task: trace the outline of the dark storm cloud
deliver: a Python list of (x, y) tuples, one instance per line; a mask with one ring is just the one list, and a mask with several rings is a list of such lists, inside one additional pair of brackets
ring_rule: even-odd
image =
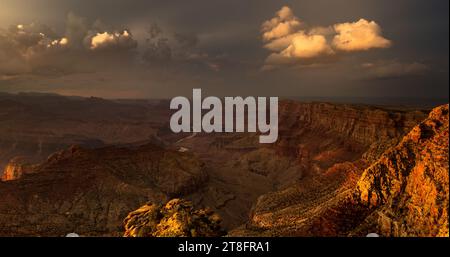
[(371, 62), (362, 64), (360, 71), (356, 73), (359, 78), (372, 80), (385, 79), (398, 78), (405, 77), (424, 76), (429, 71), (429, 67), (423, 64), (418, 62), (406, 63), (399, 62), (395, 60), (384, 60), (386, 61)]
[[(294, 95), (348, 95), (379, 96), (390, 95), (433, 96), (448, 97), (448, 1), (402, 0), (398, 1), (320, 0), (276, 1), (252, 0), (244, 1), (194, 0), (190, 1), (134, 0), (129, 1), (111, 0), (82, 1), (76, 0), (49, 0), (29, 1), (3, 0), (0, 10), (0, 24), (5, 24), (0, 34), (0, 90), (42, 90), (101, 95), (163, 97), (188, 93), (192, 87), (203, 87), (208, 94), (233, 95), (237, 94)], [(327, 39), (326, 43), (335, 54), (326, 56), (327, 60), (319, 65), (315, 62), (304, 67), (282, 67), (276, 71), (260, 72), (270, 53), (281, 53), (284, 49), (274, 51), (269, 49), (261, 34), (261, 25), (272, 17), (283, 6), (288, 6), (308, 30), (304, 33), (320, 35), (319, 29), (326, 29), (336, 24), (355, 23), (362, 19), (368, 22), (375, 21), (382, 31), (381, 36), (390, 42), (377, 41), (379, 48), (350, 54), (336, 53), (344, 49), (335, 46), (332, 39)], [(42, 24), (41, 28), (31, 30), (25, 35), (13, 35), (8, 26), (33, 24)], [(326, 48), (319, 48), (321, 54), (330, 53)], [(302, 43), (305, 37), (299, 37), (295, 42)], [(390, 85), (388, 90), (381, 85)], [(43, 46), (54, 43), (52, 47)]]
[(111, 66), (123, 65), (131, 60), (132, 56), (131, 50), (137, 47), (137, 42), (133, 39), (132, 34), (126, 30), (116, 31), (99, 31), (84, 18), (69, 12), (65, 23), (66, 25), (64, 32), (59, 34), (54, 32), (46, 25), (39, 25), (35, 23), (25, 24), (19, 24), (12, 26), (8, 29), (0, 32), (0, 42), (1, 50), (0, 60), (3, 64), (0, 68), (0, 74), (5, 75), (22, 75), (32, 76), (34, 80), (40, 77), (57, 76), (61, 76), (72, 73), (89, 72), (95, 72)]

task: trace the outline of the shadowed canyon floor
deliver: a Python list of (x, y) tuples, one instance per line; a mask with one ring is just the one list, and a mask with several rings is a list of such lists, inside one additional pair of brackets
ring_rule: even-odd
[[(115, 101), (87, 98), (70, 98), (52, 95), (25, 95), (0, 95), (1, 114), (0, 163), (4, 163), (3, 182), (0, 182), (0, 235), (42, 235), (61, 236), (71, 232), (87, 235), (119, 236), (124, 234), (123, 221), (127, 214), (149, 202), (160, 205), (173, 198), (184, 198), (190, 200), (196, 208), (210, 208), (222, 217), (222, 226), (232, 235), (358, 235), (374, 229), (384, 235), (421, 235), (412, 228), (422, 216), (429, 216), (417, 229), (427, 228), (423, 235), (442, 235), (446, 233), (443, 215), (448, 212), (448, 106), (434, 110), (426, 121), (429, 110), (405, 110), (356, 105), (280, 101), (279, 141), (275, 144), (265, 145), (258, 143), (258, 135), (246, 133), (220, 134), (173, 134), (168, 127), (169, 110), (167, 101)], [(427, 180), (427, 189), (421, 190), (418, 185)], [(439, 224), (439, 228), (432, 228), (432, 224)], [(425, 203), (427, 207), (416, 209)]]

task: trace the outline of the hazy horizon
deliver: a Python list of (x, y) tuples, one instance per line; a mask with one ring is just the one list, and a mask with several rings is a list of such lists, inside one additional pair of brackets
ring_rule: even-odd
[[(378, 106), (393, 107), (429, 108), (432, 108), (440, 105), (449, 103), (449, 98), (415, 97), (414, 98), (408, 97), (375, 97), (353, 96), (355, 97), (347, 96), (324, 97), (318, 96), (278, 96), (280, 100), (292, 100), (302, 102), (323, 102), (347, 104), (358, 104)], [(112, 98), (97, 96), (93, 96), (67, 95), (49, 92), (34, 92), (31, 91), (27, 92), (16, 92), (12, 93), (8, 92), (0, 92), (0, 96), (4, 94), (16, 96), (54, 96), (72, 98), (96, 98), (114, 101), (168, 101), (172, 99), (168, 97), (152, 98), (153, 97), (132, 98)], [(211, 95), (203, 92), (202, 98), (204, 98)], [(182, 95), (190, 99), (191, 99), (193, 95)], [(235, 96), (247, 97), (249, 95), (237, 95)], [(226, 96), (217, 96), (221, 98)], [(234, 96), (228, 96), (231, 97), (236, 97)]]

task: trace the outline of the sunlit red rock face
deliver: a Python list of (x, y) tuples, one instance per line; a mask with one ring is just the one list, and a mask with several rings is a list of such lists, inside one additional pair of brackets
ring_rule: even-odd
[(27, 161), (20, 157), (15, 157), (17, 158), (14, 158), (8, 163), (4, 169), (3, 174), (0, 180), (3, 181), (7, 181), (19, 179), (21, 177), (25, 174), (30, 173), (32, 173), (35, 166), (31, 164), (27, 163)]
[(356, 192), (356, 198), (363, 204), (374, 210), (361, 226), (357, 232), (376, 231), (382, 235), (393, 236), (449, 236), (448, 218), (449, 196), (449, 161), (448, 157), (449, 139), (449, 106), (445, 105), (434, 109), (427, 119), (414, 128), (408, 135), (403, 138), (399, 145), (386, 151), (379, 160), (370, 166), (363, 174), (357, 185)]
[(265, 235), (275, 236), (286, 235), (309, 236), (346, 236), (351, 235), (364, 236), (370, 233), (378, 233), (383, 236), (448, 236), (448, 205), (449, 201), (448, 154), (448, 104), (434, 109), (426, 120), (416, 126), (395, 146), (388, 149), (374, 162), (368, 166), (359, 161), (342, 164), (336, 164), (322, 175), (310, 181), (304, 180), (290, 187), (261, 196), (253, 207), (249, 223), (232, 231), (230, 235)]

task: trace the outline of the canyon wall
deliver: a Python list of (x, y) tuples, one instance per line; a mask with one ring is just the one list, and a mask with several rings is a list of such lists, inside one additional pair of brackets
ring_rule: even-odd
[(405, 136), (399, 144), (385, 152), (380, 159), (365, 170), (356, 187), (355, 198), (374, 211), (358, 229), (358, 232), (374, 231), (386, 236), (449, 236), (448, 214), (449, 202), (449, 161), (448, 157), (449, 139), (449, 106), (445, 105), (434, 109), (427, 118), (413, 129), (409, 134)]
[(77, 147), (73, 147), (56, 153), (49, 157), (46, 161), (34, 168), (33, 173), (28, 173), (15, 180), (0, 182), (0, 236), (63, 236), (71, 232), (92, 236), (111, 235), (121, 236), (122, 222), (129, 211), (138, 207), (149, 200), (158, 202), (188, 194), (200, 187), (208, 179), (201, 162), (189, 153), (181, 153), (174, 151), (168, 151), (156, 146), (148, 144), (135, 148), (115, 147), (115, 146), (100, 148), (95, 150)]
[[(22, 162), (11, 161), (0, 185), (0, 235), (62, 235), (67, 232), (75, 232), (88, 235), (119, 235), (123, 232), (122, 222), (127, 213), (150, 201), (160, 204), (175, 196), (191, 200), (196, 208), (210, 207), (223, 218), (222, 226), (233, 235), (270, 235), (347, 235), (351, 230), (341, 230), (342, 220), (341, 216), (335, 218), (328, 207), (345, 200), (364, 170), (387, 149), (398, 144), (402, 137), (427, 116), (425, 111), (412, 111), (357, 105), (281, 101), (279, 111), (279, 139), (276, 144), (258, 144), (258, 135), (253, 133), (199, 133), (173, 136), (168, 130), (168, 108), (162, 103), (156, 106), (133, 102), (119, 103), (93, 99), (77, 99), (75, 105), (90, 106), (83, 101), (94, 102), (94, 110), (83, 119), (82, 113), (75, 114), (76, 108), (69, 108), (71, 115), (62, 118), (67, 103), (63, 100), (55, 118), (40, 111), (27, 123), (28, 111), (18, 116), (12, 114), (21, 109), (16, 106), (6, 111), (2, 122), (10, 127), (19, 123), (15, 135), (40, 127), (63, 136), (85, 136), (101, 142), (100, 146), (90, 145), (67, 147), (47, 157), (43, 151), (38, 164), (31, 165), (29, 160)], [(10, 157), (22, 156), (21, 144), (12, 144), (0, 149)], [(124, 117), (129, 110), (142, 110), (133, 117)], [(31, 125), (41, 118), (47, 121), (38, 126)], [(114, 108), (102, 117), (102, 109), (107, 107)], [(347, 208), (347, 213), (359, 214), (359, 210)], [(23, 136), (24, 142), (34, 142)], [(76, 128), (81, 122), (85, 128)], [(117, 144), (113, 146), (101, 146), (103, 144)], [(5, 130), (10, 135), (12, 130)]]
[(80, 145), (87, 148), (94, 148), (112, 144), (154, 141), (154, 134), (169, 118), (167, 102), (158, 100), (152, 101), (116, 101), (97, 98), (68, 97), (49, 94), (0, 94), (0, 175), (11, 159), (19, 156), (27, 162), (34, 163), (43, 161), (52, 153), (69, 147), (73, 145)]
[(412, 130), (399, 140), (398, 144), (385, 150), (376, 161), (367, 164), (367, 160), (362, 159), (357, 161), (336, 164), (324, 171), (323, 175), (303, 180), (292, 186), (260, 196), (252, 209), (249, 221), (246, 225), (232, 230), (229, 235), (281, 236), (364, 236), (370, 233), (377, 233), (382, 236), (448, 236), (449, 171), (448, 152), (448, 127), (449, 117), (448, 104), (433, 109), (427, 118), (415, 126)]

